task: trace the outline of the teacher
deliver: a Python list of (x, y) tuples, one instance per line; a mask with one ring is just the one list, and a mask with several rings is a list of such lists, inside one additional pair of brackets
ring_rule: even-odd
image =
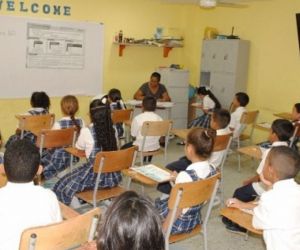
[(134, 95), (134, 99), (139, 100), (143, 100), (145, 96), (149, 96), (153, 97), (158, 101), (167, 102), (171, 101), (166, 88), (163, 84), (160, 83), (161, 76), (159, 73), (155, 72), (151, 74), (150, 81), (143, 84), (142, 85), (137, 91)]

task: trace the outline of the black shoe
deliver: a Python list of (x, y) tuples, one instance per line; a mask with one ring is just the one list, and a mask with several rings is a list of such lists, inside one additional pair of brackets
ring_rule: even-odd
[(222, 219), (223, 224), (226, 226), (230, 226), (234, 223), (226, 217), (223, 216)]
[(244, 235), (248, 232), (247, 231), (245, 228), (241, 227), (238, 225), (234, 223), (231, 224), (233, 225), (227, 225), (226, 228), (229, 232), (238, 234), (243, 235)]

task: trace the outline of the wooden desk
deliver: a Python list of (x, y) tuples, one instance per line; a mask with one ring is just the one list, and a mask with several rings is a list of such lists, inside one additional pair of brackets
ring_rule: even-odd
[(184, 140), (186, 140), (187, 134), (189, 133), (190, 129), (172, 129), (171, 132), (172, 133), (178, 137)]
[(282, 113), (278, 113), (272, 114), (275, 116), (283, 119), (292, 120), (292, 114), (287, 112), (280, 112)]
[(258, 160), (261, 160), (262, 158), (262, 152), (260, 148), (258, 147), (260, 146), (253, 145), (251, 146), (243, 147), (238, 149), (237, 151), (244, 154), (254, 158)]
[(263, 131), (270, 132), (271, 130), (271, 124), (266, 122), (261, 122), (263, 123), (259, 123), (254, 126), (255, 128)]
[(64, 220), (65, 220), (76, 217), (77, 216), (81, 214), (79, 213), (70, 207), (61, 202), (59, 202), (60, 207), (62, 216)]
[(82, 158), (86, 158), (85, 152), (84, 150), (80, 150), (76, 148), (72, 147), (67, 147), (69, 148), (64, 148), (65, 151), (77, 157)]
[(252, 226), (252, 215), (244, 212), (236, 208), (224, 207), (226, 208), (221, 209), (220, 214), (225, 217), (236, 223), (240, 226), (247, 229), (249, 231), (253, 233), (258, 235), (262, 235), (264, 231), (256, 229)]

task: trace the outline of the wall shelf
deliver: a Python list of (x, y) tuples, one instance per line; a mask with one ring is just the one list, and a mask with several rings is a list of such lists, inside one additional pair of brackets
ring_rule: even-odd
[(174, 48), (181, 48), (184, 46), (175, 46), (163, 45), (161, 46), (153, 44), (148, 44), (130, 43), (122, 43), (114, 42), (115, 45), (118, 45), (119, 49), (119, 56), (122, 57), (124, 52), (124, 49), (128, 46), (138, 46), (149, 47), (153, 47), (162, 48), (163, 50), (163, 57), (167, 58), (168, 56), (170, 51)]

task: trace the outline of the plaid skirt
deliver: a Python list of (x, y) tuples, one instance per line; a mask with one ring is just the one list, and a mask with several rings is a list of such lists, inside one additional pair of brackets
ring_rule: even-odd
[[(200, 209), (201, 211), (201, 205), (197, 205), (188, 209), (189, 210), (185, 213), (181, 213), (181, 214), (173, 224), (171, 231), (171, 234), (176, 234), (185, 233), (189, 232), (194, 229), (197, 225), (201, 224), (201, 214)], [(155, 205), (159, 212), (162, 218), (165, 219), (167, 216), (169, 212), (168, 203), (168, 198), (164, 199), (156, 199), (155, 201)]]
[[(53, 177), (71, 165), (71, 155), (62, 148), (58, 148), (54, 149), (44, 150), (43, 153), (41, 160), (41, 164), (43, 167), (43, 174), (46, 180), (47, 180)], [(73, 163), (77, 163), (80, 159), (76, 157), (73, 157)]]
[[(62, 202), (67, 205), (71, 204), (72, 199), (77, 192), (81, 192), (87, 189), (93, 189), (95, 184), (97, 175), (93, 171), (93, 164), (89, 162), (76, 169), (71, 173), (67, 174), (58, 181), (53, 188), (53, 191), (56, 193), (58, 200)], [(122, 178), (120, 172), (112, 172), (114, 173), (101, 174), (100, 179), (99, 188), (108, 188), (116, 186), (121, 182)]]
[(210, 124), (211, 116), (210, 114), (205, 114), (201, 115), (201, 116), (197, 118), (192, 121), (191, 122), (188, 127), (190, 128), (195, 127), (210, 128)]

